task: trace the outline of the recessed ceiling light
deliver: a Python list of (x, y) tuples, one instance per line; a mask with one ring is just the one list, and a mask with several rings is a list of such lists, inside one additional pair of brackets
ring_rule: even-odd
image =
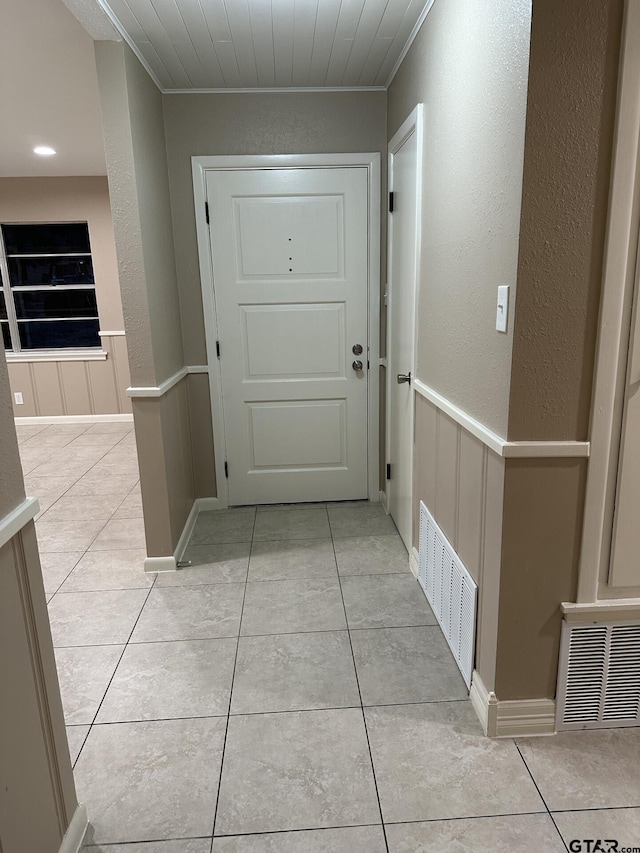
[(46, 157), (51, 156), (56, 154), (56, 150), (48, 146), (38, 146), (33, 149), (35, 154)]

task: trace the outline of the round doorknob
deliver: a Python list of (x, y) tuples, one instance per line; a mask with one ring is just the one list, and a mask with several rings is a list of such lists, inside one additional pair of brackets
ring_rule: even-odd
[(363, 368), (363, 362), (360, 360), (354, 360), (352, 363), (352, 367), (354, 371), (361, 371)]
[(398, 374), (397, 377), (397, 383), (400, 384), (406, 383), (411, 384), (411, 373), (407, 373), (409, 374)]

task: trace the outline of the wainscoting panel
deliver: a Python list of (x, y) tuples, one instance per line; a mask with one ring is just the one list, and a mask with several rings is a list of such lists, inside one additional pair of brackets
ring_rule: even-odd
[(8, 367), (12, 394), (22, 392), (24, 402), (21, 406), (13, 403), (14, 417), (31, 417), (131, 413), (131, 403), (125, 392), (130, 383), (129, 369), (125, 335), (115, 335), (102, 337), (102, 346), (107, 355), (106, 359), (96, 360), (9, 361)]

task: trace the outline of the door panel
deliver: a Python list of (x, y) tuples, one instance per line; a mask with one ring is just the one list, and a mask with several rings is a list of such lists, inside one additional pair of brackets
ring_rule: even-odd
[(388, 504), (390, 513), (409, 553), (412, 547), (412, 486), (414, 393), (409, 383), (398, 384), (396, 376), (414, 371), (414, 338), (416, 302), (417, 221), (419, 188), (418, 183), (418, 134), (415, 129), (391, 158), (390, 183), (394, 193), (394, 211), (390, 215), (389, 233), (390, 249), (389, 304), (389, 394), (388, 398), (389, 416), (389, 462), (391, 466), (391, 478), (388, 484)]
[[(208, 172), (207, 179), (215, 295), (221, 353), (220, 365), (231, 505), (367, 498), (367, 303), (368, 299), (367, 170), (362, 168), (316, 168)], [(363, 346), (363, 370), (353, 370), (351, 348), (357, 343)]]

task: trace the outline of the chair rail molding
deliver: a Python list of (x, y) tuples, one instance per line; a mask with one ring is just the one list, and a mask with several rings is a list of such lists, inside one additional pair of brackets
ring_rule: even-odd
[(581, 441), (508, 441), (495, 433), (487, 427), (418, 379), (412, 379), (412, 385), (415, 392), (423, 397), (467, 431), (476, 437), (499, 456), (505, 458), (557, 458), (588, 457), (590, 453), (590, 443)]

